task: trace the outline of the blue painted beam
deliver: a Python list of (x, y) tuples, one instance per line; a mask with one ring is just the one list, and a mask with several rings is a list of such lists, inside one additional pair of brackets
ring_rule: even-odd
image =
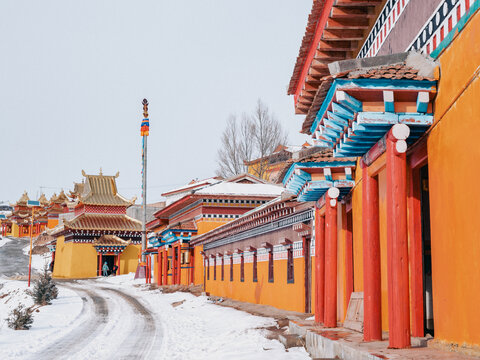
[[(398, 115), (399, 117), (399, 123), (402, 123), (411, 126), (415, 126), (420, 125), (425, 126), (429, 126), (433, 124), (433, 115), (417, 114), (413, 114), (403, 113)], [(418, 104), (417, 102), (417, 106), (418, 108)]]
[(338, 124), (339, 125), (344, 127), (348, 126), (348, 120), (344, 119), (344, 118), (333, 113), (334, 112), (327, 111), (327, 115), (328, 119)]
[(337, 103), (338, 103), (349, 109), (354, 113), (357, 112), (361, 112), (363, 109), (363, 103), (355, 98), (344, 91), (340, 90), (336, 90), (336, 99)]
[(356, 120), (358, 124), (382, 125), (398, 124), (398, 115), (394, 113), (376, 112), (359, 112), (357, 116)]
[(429, 92), (421, 91), (419, 91), (417, 97), (417, 112), (422, 113), (426, 113), (428, 109), (429, 99)]
[(393, 91), (389, 90), (384, 90), (383, 93), (384, 104), (384, 108), (385, 112), (394, 112), (394, 95)]
[(332, 107), (333, 113), (337, 114), (337, 115), (342, 117), (345, 119), (353, 119), (355, 113), (348, 108), (344, 106), (334, 102), (332, 102)]

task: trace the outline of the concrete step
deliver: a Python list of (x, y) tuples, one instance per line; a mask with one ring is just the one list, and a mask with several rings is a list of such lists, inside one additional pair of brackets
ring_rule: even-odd
[(280, 342), (284, 345), (286, 349), (293, 347), (303, 347), (305, 344), (305, 339), (302, 337), (296, 334), (279, 334), (278, 338)]

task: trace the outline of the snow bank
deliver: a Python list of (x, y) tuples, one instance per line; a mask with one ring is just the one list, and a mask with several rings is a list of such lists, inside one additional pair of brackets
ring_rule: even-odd
[(59, 288), (58, 298), (52, 301), (52, 305), (40, 307), (38, 312), (33, 313), (34, 321), (30, 330), (20, 330), (16, 331), (8, 328), (6, 320), (11, 310), (21, 304), (23, 304), (28, 307), (33, 305), (33, 299), (26, 293), (27, 287), (27, 282), (7, 280), (1, 279), (0, 285), (0, 359), (19, 359), (24, 358), (35, 351), (44, 346), (47, 341), (54, 341), (68, 332), (73, 328), (73, 324), (78, 322), (83, 307), (81, 298), (74, 292), (68, 289), (63, 288)]
[[(32, 255), (32, 271), (43, 271), (43, 269), (45, 265), (49, 265), (51, 261), (51, 256), (52, 256), (50, 252), (41, 255), (35, 254)], [(30, 244), (22, 249), (25, 255), (29, 256), (30, 246)]]

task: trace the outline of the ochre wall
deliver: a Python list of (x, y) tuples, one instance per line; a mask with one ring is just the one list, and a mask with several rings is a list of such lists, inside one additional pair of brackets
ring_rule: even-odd
[(355, 179), (356, 185), (352, 192), (352, 208), (353, 230), (353, 253), (354, 263), (353, 267), (354, 277), (354, 292), (363, 292), (363, 256), (362, 211), (362, 172), (359, 163), (357, 163), (357, 169), (355, 173)]
[(120, 257), (120, 274), (127, 274), (136, 271), (138, 264), (138, 257), (141, 249), (141, 245), (128, 245), (123, 252)]
[(210, 280), (205, 281), (207, 282), (206, 290), (216, 296), (220, 296), (253, 303), (270, 305), (281, 309), (300, 312), (304, 312), (305, 306), (304, 277), (304, 262), (303, 258), (296, 258), (294, 261), (294, 283), (287, 283), (287, 260), (274, 260), (274, 283), (268, 282), (268, 261), (257, 262), (257, 274), (258, 282), (253, 282), (253, 263), (245, 263), (245, 282), (240, 282), (240, 264), (234, 264), (233, 267), (234, 274), (233, 281), (230, 281), (230, 265), (228, 261), (224, 265), (225, 276), (224, 281), (221, 281), (221, 262), (217, 261), (217, 281), (213, 280), (213, 259), (210, 260)]
[(477, 137), (480, 127), (480, 78), (471, 76), (480, 68), (480, 50), (478, 34), (480, 34), (480, 15), (478, 11), (459, 35), (439, 58), (441, 65), (441, 77), (435, 105), (435, 124), (428, 139), (429, 177), (431, 221), (433, 295), (433, 306), (435, 335), (436, 339), (450, 342), (480, 345), (480, 312), (478, 303), (480, 298), (480, 230), (478, 217), (480, 213), (480, 188), (477, 184), (480, 172), (477, 162), (480, 157), (480, 148)]
[(204, 273), (203, 258), (201, 252), (203, 251), (203, 247), (202, 245), (198, 245), (194, 247), (194, 282), (195, 285), (203, 284), (204, 278), (203, 280)]
[[(95, 249), (92, 244), (64, 242), (64, 237), (60, 235), (57, 239), (53, 277), (58, 278), (89, 278), (97, 276), (98, 257)], [(121, 274), (125, 274), (136, 271), (138, 261), (139, 245), (129, 245), (124, 251), (120, 257), (120, 270)]]
[(51, 218), (51, 219), (49, 218), (47, 222), (47, 227), (50, 229), (52, 229), (58, 225), (59, 221), (59, 219), (57, 218)]

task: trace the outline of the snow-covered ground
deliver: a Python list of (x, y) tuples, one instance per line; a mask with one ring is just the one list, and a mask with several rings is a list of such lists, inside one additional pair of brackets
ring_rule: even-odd
[(1, 247), (7, 243), (11, 241), (11, 239), (7, 237), (0, 237), (0, 247)]
[(0, 297), (6, 294), (6, 296), (0, 299), (0, 359), (24, 359), (49, 342), (56, 340), (70, 331), (72, 327), (79, 319), (82, 307), (82, 300), (74, 291), (64, 288), (60, 288), (58, 298), (52, 301), (52, 305), (48, 306), (40, 307), (38, 312), (34, 312), (34, 322), (32, 328), (29, 330), (16, 331), (8, 328), (6, 320), (11, 310), (21, 303), (28, 307), (33, 305), (32, 298), (26, 294), (27, 286), (27, 281), (16, 281), (0, 279)]
[[(51, 259), (51, 253), (47, 253), (40, 255), (36, 254), (32, 255), (32, 271), (42, 271), (46, 264), (47, 268), (50, 263)], [(29, 256), (30, 249), (30, 245), (26, 246), (22, 250), (25, 255)]]
[[(140, 298), (153, 309), (160, 319), (163, 329), (162, 359), (287, 359), (310, 359), (304, 348), (291, 348), (287, 351), (279, 341), (266, 339), (264, 327), (275, 325), (275, 321), (271, 318), (260, 317), (230, 308), (223, 307), (210, 303), (205, 296), (196, 297), (192, 294), (179, 292), (168, 294), (161, 294), (159, 290), (148, 290), (143, 281), (133, 281), (133, 274), (105, 278), (98, 281), (120, 288), (134, 296)], [(180, 305), (174, 308), (171, 303), (185, 301)]]
[[(147, 316), (153, 319), (150, 332), (155, 334), (145, 333), (141, 336), (152, 335), (152, 340), (146, 343), (151, 349), (139, 358), (181, 359), (310, 359), (304, 348), (292, 348), (287, 351), (278, 341), (266, 339), (264, 328), (275, 324), (274, 319), (255, 316), (240, 311), (211, 304), (206, 297), (196, 297), (189, 293), (162, 294), (158, 289), (152, 290), (141, 281), (133, 280), (133, 274), (121, 276), (77, 281), (73, 283), (59, 283), (59, 297), (49, 306), (41, 307), (39, 312), (34, 312), (34, 323), (29, 331), (15, 331), (8, 328), (4, 320), (11, 309), (20, 303), (30, 306), (32, 302), (31, 298), (25, 294), (26, 282), (0, 279), (0, 359), (49, 358), (45, 356), (45, 350), (48, 354), (66, 341), (71, 353), (64, 354), (66, 358), (79, 359), (122, 357), (122, 351), (128, 352), (128, 339), (138, 345), (138, 339), (133, 338), (136, 331), (140, 333), (147, 324), (140, 321), (144, 315), (121, 298), (129, 296), (139, 301), (142, 307), (148, 310)], [(68, 343), (68, 338), (83, 339), (82, 327), (92, 326), (92, 319), (97, 316), (93, 302), (86, 301), (82, 292), (94, 292), (96, 296), (103, 298), (108, 310), (108, 320), (96, 319), (93, 324), (96, 334), (79, 345), (74, 342)], [(40, 256), (34, 256), (34, 262), (39, 269), (43, 266), (44, 259)], [(171, 303), (183, 301), (181, 305), (173, 307)]]

